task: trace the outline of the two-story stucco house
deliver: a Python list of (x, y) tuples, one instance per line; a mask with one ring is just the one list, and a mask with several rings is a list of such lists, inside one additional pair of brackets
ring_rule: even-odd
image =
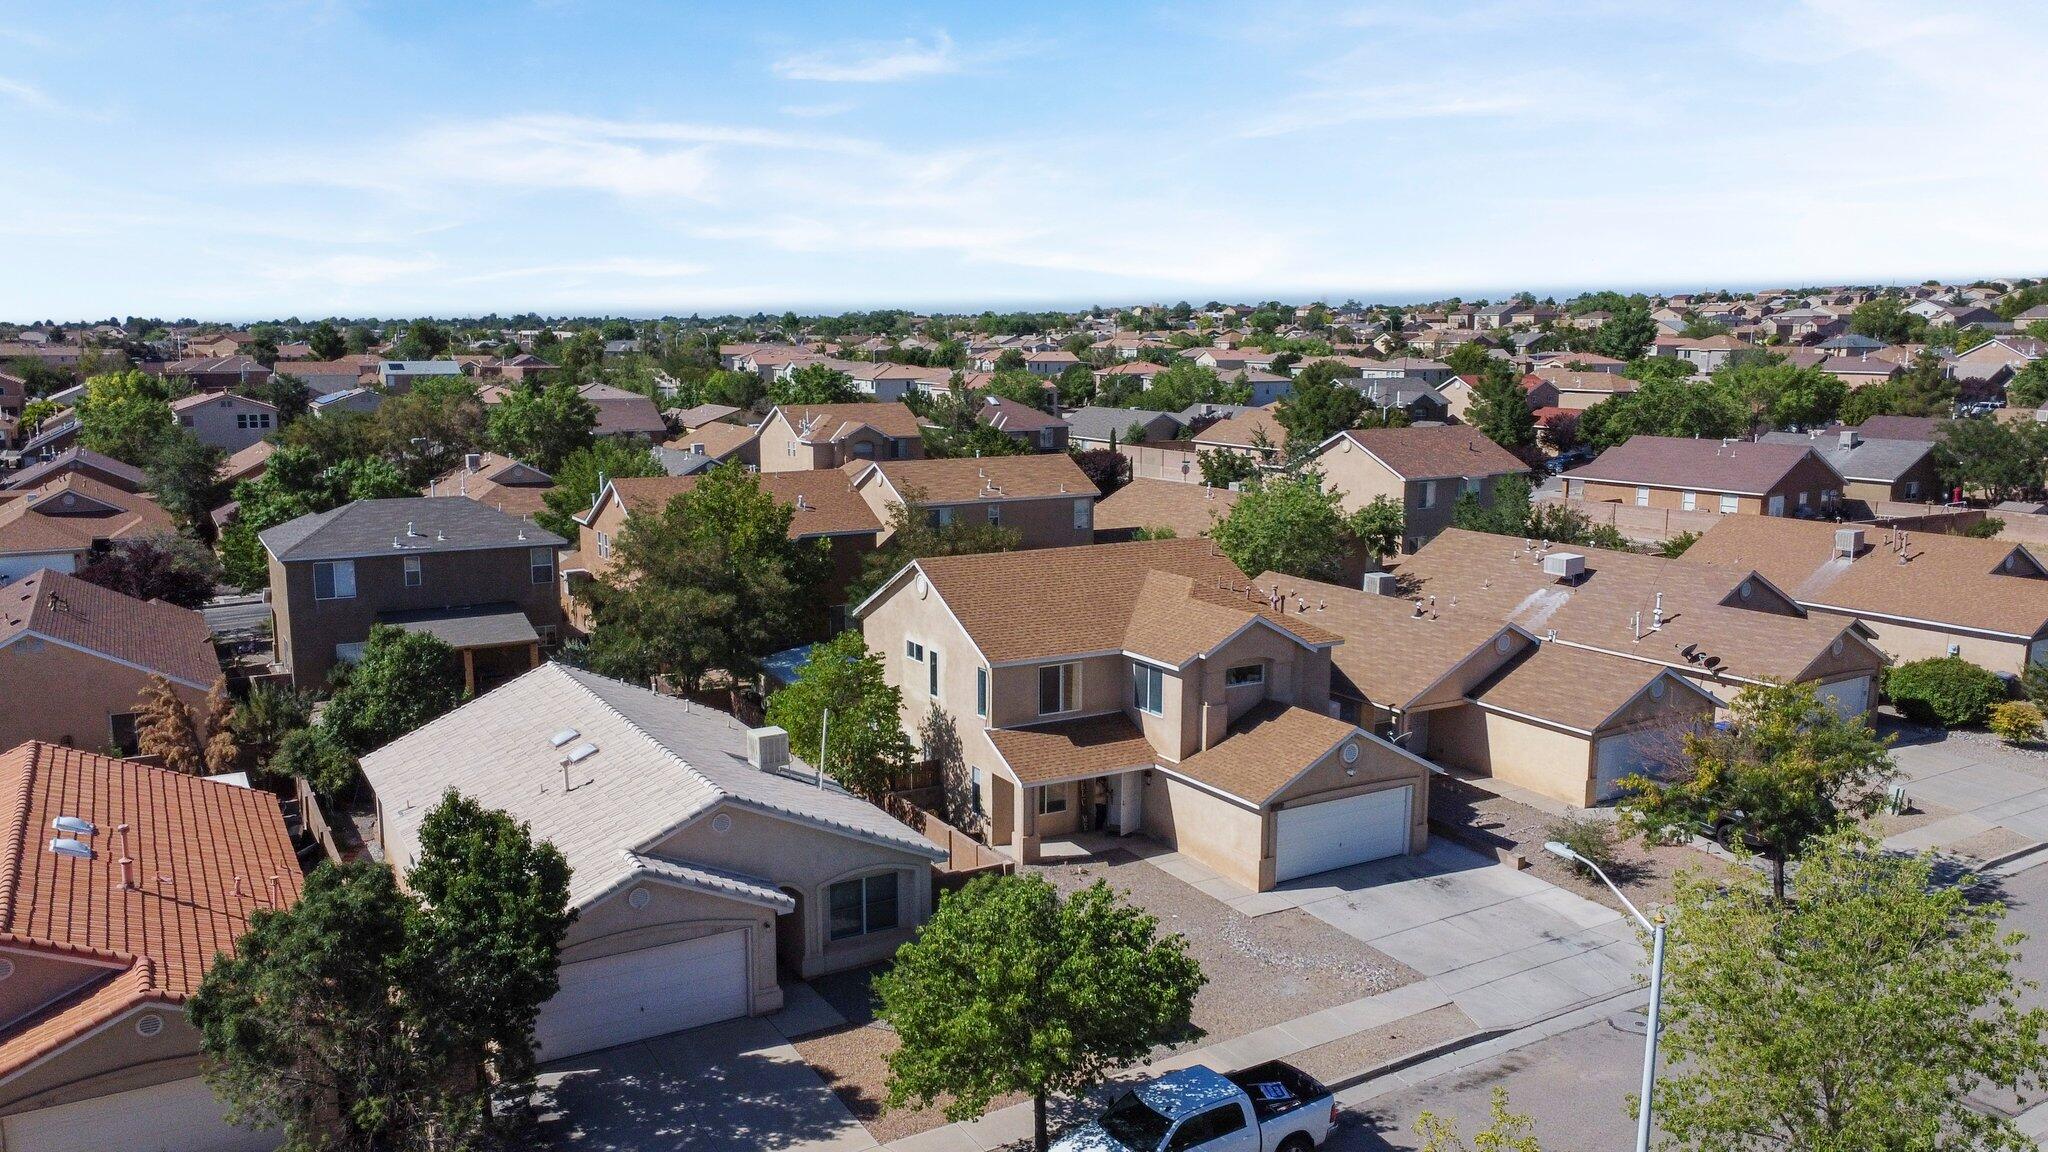
[(1840, 502), (1846, 483), (1841, 473), (1809, 444), (1696, 439), (1679, 437), (1634, 436), (1588, 463), (1563, 475), (1571, 498), (1632, 504), (1637, 507), (1776, 516), (1815, 516), (1828, 513)]
[(171, 408), (180, 426), (190, 431), (200, 442), (232, 454), (266, 438), (276, 429), (278, 412), (274, 405), (234, 393), (201, 392), (183, 397), (171, 403)]
[(1469, 425), (1448, 426), (1358, 429), (1338, 433), (1325, 441), (1314, 456), (1323, 471), (1326, 487), (1339, 494), (1345, 512), (1354, 512), (1384, 495), (1400, 503), (1404, 512), (1404, 550), (1413, 552), (1453, 522), (1455, 501), (1463, 492), (1473, 492), (1484, 506), (1491, 506), (1496, 482), (1504, 476), (1526, 474), (1529, 466)]
[(930, 748), (958, 747), (958, 762), (941, 764), (958, 808), (970, 810), (986, 842), (1027, 863), (1040, 858), (1046, 843), (1079, 834), (1144, 834), (1203, 862), (1238, 885), (1260, 892), (1288, 879), (1420, 849), (1426, 844), (1427, 763), (1332, 713), (1330, 648), (1339, 640), (1251, 582), (1205, 539), (1172, 539), (1051, 550), (927, 558), (909, 564), (855, 610), (867, 639), (903, 696), (903, 723)]
[(873, 403), (779, 406), (771, 410), (761, 427), (756, 449), (761, 472), (796, 471), (839, 467), (856, 460), (892, 460), (921, 459), (925, 455), (922, 434), (917, 418), (904, 403)]
[(468, 689), (501, 681), (538, 664), (540, 645), (555, 642), (563, 617), (557, 581), (557, 553), (567, 542), (525, 520), (468, 499), (414, 497), (359, 501), (269, 528), (258, 536), (269, 556), (271, 602), (277, 663), (289, 669), (295, 684), (308, 689), (323, 685), (335, 664), (355, 658), (376, 624), (434, 633), (460, 652)]
[(859, 462), (842, 469), (883, 526), (880, 541), (885, 544), (894, 531), (892, 523), (897, 505), (912, 505), (939, 526), (974, 521), (1017, 531), (1023, 549), (1087, 544), (1093, 541), (1093, 510), (1099, 491), (1069, 455), (1062, 452), (1022, 456)]

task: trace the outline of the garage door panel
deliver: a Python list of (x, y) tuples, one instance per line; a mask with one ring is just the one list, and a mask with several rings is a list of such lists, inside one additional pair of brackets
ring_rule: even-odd
[(556, 1059), (746, 1015), (749, 999), (747, 932), (739, 930), (562, 966), (559, 991), (542, 1010), (535, 1029), (541, 1060)]
[(1832, 705), (1838, 716), (1848, 719), (1862, 716), (1869, 709), (1870, 681), (1868, 677), (1839, 681), (1822, 685), (1818, 691), (1821, 700)]
[(270, 1152), (280, 1145), (278, 1134), (233, 1128), (222, 1119), (226, 1106), (196, 1077), (45, 1109), (0, 1121), (6, 1148), (44, 1152), (225, 1152)]
[(1276, 823), (1275, 878), (1277, 882), (1397, 855), (1407, 852), (1414, 786), (1405, 786), (1279, 811)]
[(1637, 774), (1655, 778), (1666, 774), (1682, 754), (1684, 734), (1688, 730), (1680, 726), (1658, 726), (1600, 738), (1595, 745), (1595, 798), (1599, 803), (1618, 799), (1622, 793), (1618, 783), (1625, 777)]

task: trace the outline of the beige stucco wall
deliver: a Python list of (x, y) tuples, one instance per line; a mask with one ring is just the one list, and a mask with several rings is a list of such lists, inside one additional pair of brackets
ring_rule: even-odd
[(1429, 729), (1429, 757), (1449, 767), (1485, 773), (1499, 780), (1581, 808), (1590, 805), (1592, 785), (1592, 741), (1584, 737), (1486, 711), (1473, 704), (1431, 711)]
[(1143, 829), (1148, 836), (1203, 863), (1231, 881), (1252, 890), (1262, 890), (1271, 884), (1260, 879), (1271, 875), (1271, 861), (1265, 858), (1265, 823), (1262, 814), (1226, 800), (1157, 770), (1144, 782)]
[[(1959, 646), (1962, 658), (1995, 672), (2017, 676), (2024, 670), (2029, 645), (2024, 641), (1999, 639), (1859, 616), (1855, 616), (1871, 631), (1873, 644), (1896, 664), (1922, 659), (1945, 657), (1951, 644)], [(1816, 616), (1838, 615), (1816, 609), (1811, 612)]]
[[(26, 1112), (182, 1079), (195, 1075), (200, 1066), (198, 1033), (180, 1008), (153, 1003), (126, 1014), (0, 1087), (0, 1115)], [(153, 1037), (143, 1037), (134, 1027), (140, 1016), (153, 1013), (163, 1019), (163, 1027)]]
[[(0, 748), (10, 748), (31, 738), (101, 752), (112, 744), (111, 716), (136, 711), (150, 673), (32, 637), (26, 637), (0, 649)], [(174, 691), (191, 707), (203, 709), (207, 690), (174, 684)], [(62, 690), (52, 691), (50, 685), (60, 685)]]
[[(919, 855), (725, 804), (718, 807), (656, 845), (651, 854), (681, 859), (741, 874), (766, 878), (797, 899), (804, 944), (803, 974), (807, 977), (887, 959), (925, 921), (932, 906), (930, 860)], [(827, 938), (828, 888), (840, 881), (890, 871), (899, 874), (899, 928), (835, 942)], [(730, 830), (718, 833), (711, 818), (720, 812), (732, 818)]]

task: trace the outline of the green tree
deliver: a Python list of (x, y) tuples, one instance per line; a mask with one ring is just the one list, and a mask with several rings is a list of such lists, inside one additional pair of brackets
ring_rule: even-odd
[(1203, 484), (1223, 488), (1250, 480), (1259, 474), (1258, 460), (1246, 453), (1227, 449), (1204, 450), (1197, 451), (1197, 460)]
[(396, 358), (403, 360), (428, 360), (436, 358), (447, 352), (452, 341), (448, 330), (429, 320), (412, 321), (407, 327), (395, 350)]
[(347, 340), (331, 321), (323, 320), (316, 324), (308, 335), (308, 343), (316, 359), (324, 361), (338, 360), (348, 353)]
[(143, 601), (158, 600), (195, 610), (211, 599), (221, 571), (213, 553), (197, 540), (171, 531), (135, 539), (118, 541), (105, 551), (95, 555), (75, 573), (79, 579)]
[(1367, 403), (1362, 392), (1341, 382), (1347, 370), (1336, 361), (1320, 360), (1307, 365), (1296, 377), (1292, 391), (1278, 403), (1273, 417), (1287, 432), (1289, 445), (1319, 446), (1335, 434), (1358, 426)]
[(568, 455), (591, 444), (597, 418), (596, 407), (581, 395), (575, 385), (564, 379), (540, 388), (515, 388), (488, 412), (487, 433), (490, 444), (496, 450), (551, 473)]
[(190, 430), (173, 426), (160, 433), (145, 467), (150, 491), (160, 505), (173, 516), (182, 527), (201, 539), (210, 539), (213, 529), (210, 511), (220, 503), (221, 485), (219, 470), (227, 455), (221, 449), (203, 443)]
[(1393, 554), (1400, 550), (1405, 534), (1405, 511), (1401, 502), (1387, 495), (1380, 495), (1351, 515), (1347, 523), (1347, 530), (1367, 555), (1377, 558)]
[(367, 860), (345, 865), (322, 864), (307, 876), (299, 900), (285, 909), (256, 909), (230, 955), (219, 956), (186, 1007), (208, 1059), (204, 1075), (232, 1121), (253, 1128), (281, 1130), (287, 1152), (355, 1152), (422, 1148), (416, 1137), (431, 1127), (437, 1110), (430, 1087), (436, 1071), (414, 1043), (408, 1026), (404, 950), (412, 900), (399, 891), (390, 869)]
[(1925, 319), (1906, 311), (1906, 301), (1900, 296), (1888, 294), (1877, 297), (1858, 306), (1850, 315), (1850, 332), (1892, 344), (1915, 343), (1924, 339), (1927, 327)]
[(1812, 840), (1875, 813), (1884, 802), (1887, 784), (1895, 773), (1888, 746), (1860, 717), (1844, 718), (1808, 684), (1762, 683), (1745, 688), (1732, 703), (1733, 722), (1726, 730), (1710, 729), (1685, 735), (1681, 757), (1664, 781), (1636, 774), (1621, 781), (1625, 796), (1619, 805), (1625, 829), (1659, 839), (1727, 828), (1733, 837), (1757, 847), (1772, 864), (1772, 891), (1783, 899), (1786, 861), (1800, 856)]
[(1639, 298), (1633, 298), (1612, 309), (1608, 319), (1601, 324), (1595, 336), (1595, 350), (1601, 354), (1624, 361), (1633, 361), (1640, 357), (1656, 337), (1658, 330), (1646, 304)]
[(2044, 483), (2044, 472), (2048, 472), (2048, 426), (2031, 421), (2008, 422), (1989, 419), (1952, 420), (1937, 431), (1934, 456), (1936, 470), (1945, 487), (1961, 487), (1997, 502), (2040, 493)]
[(1588, 443), (1604, 451), (1637, 435), (1714, 438), (1737, 437), (1747, 433), (1752, 419), (1749, 404), (1726, 383), (1650, 380), (1642, 382), (1634, 392), (1617, 394), (1586, 409), (1580, 416), (1579, 435)]
[[(878, 800), (896, 775), (908, 767), (916, 753), (900, 724), (901, 692), (886, 682), (883, 661), (867, 647), (860, 631), (848, 629), (831, 640), (814, 645), (797, 680), (773, 694), (767, 702), (767, 720), (789, 732), (791, 750), (853, 792)], [(829, 733), (822, 730), (829, 711)], [(821, 733), (828, 743), (821, 754)]]
[(2002, 931), (2003, 905), (1936, 877), (1935, 860), (1881, 851), (1869, 840), (1844, 832), (1813, 843), (1799, 870), (1797, 901), (1785, 904), (1745, 869), (1731, 881), (1681, 873), (1667, 958), (1664, 1046), (1668, 1061), (1655, 1088), (1655, 1117), (1674, 1146), (1736, 1152), (1783, 1149), (2018, 1150), (2035, 1146), (2005, 1117), (1970, 1103), (1980, 1092), (2038, 1090), (2048, 1065), (2048, 1010), (2019, 1005), (2024, 983), (2013, 974), (2021, 936)]
[(1341, 576), (1342, 562), (1352, 541), (1337, 492), (1325, 489), (1320, 474), (1311, 469), (1296, 474), (1271, 476), (1243, 491), (1227, 515), (1221, 518), (1209, 534), (1223, 552), (1241, 571), (1254, 575), (1270, 570), (1307, 579), (1333, 580)]
[(288, 735), (308, 727), (313, 700), (285, 683), (260, 683), (252, 685), (246, 697), (234, 706), (228, 722), (237, 743), (259, 770), (269, 770), (280, 746)]
[(1836, 417), (1849, 389), (1840, 378), (1817, 367), (1797, 367), (1774, 355), (1765, 361), (1731, 361), (1712, 375), (1715, 382), (1730, 388), (1744, 399), (1764, 422), (1776, 428), (1802, 427), (1809, 428), (1825, 425)]
[(520, 1085), (533, 1077), (534, 1027), (540, 1009), (558, 990), (558, 952), (573, 915), (568, 908), (569, 866), (560, 851), (547, 841), (536, 841), (527, 825), (450, 790), (420, 824), (418, 863), (407, 872), (407, 886), (424, 904), (407, 929), (407, 953), (413, 970), (427, 974), (415, 992), (425, 1044), (461, 1075), (464, 1091), (478, 1094), (492, 1084)]
[(85, 394), (75, 406), (80, 423), (80, 443), (87, 448), (134, 465), (147, 465), (160, 441), (176, 425), (162, 381), (135, 369), (89, 378), (85, 383)]
[(277, 741), (268, 768), (278, 776), (305, 779), (319, 796), (329, 799), (341, 797), (353, 791), (359, 778), (359, 759), (324, 725), (308, 725), (285, 732)]
[(844, 372), (822, 364), (807, 364), (793, 370), (787, 378), (770, 382), (767, 392), (769, 399), (777, 405), (804, 405), (850, 403), (859, 399), (851, 378)]
[(1512, 451), (1525, 450), (1537, 442), (1537, 430), (1534, 413), (1529, 404), (1527, 393), (1506, 364), (1496, 371), (1489, 366), (1474, 389), (1473, 399), (1466, 413), (1466, 420), (1501, 447)]
[(1658, 381), (1672, 382), (1688, 380), (1694, 375), (1692, 364), (1675, 356), (1652, 356), (1637, 357), (1622, 368), (1621, 376), (1641, 382)]
[(2006, 391), (2007, 400), (2012, 407), (2037, 409), (2048, 404), (2048, 357), (2041, 357), (2030, 361), (2019, 370), (2008, 383)]
[[(1491, 1094), (1488, 1127), (1474, 1135), (1471, 1147), (1476, 1152), (1542, 1152), (1540, 1143), (1533, 1134), (1533, 1123), (1527, 1115), (1512, 1112), (1509, 1107), (1509, 1097), (1506, 1088), (1495, 1086)], [(1422, 1142), (1418, 1152), (1467, 1152), (1467, 1146), (1453, 1121), (1425, 1111), (1417, 1117), (1415, 1129)]]
[(1214, 370), (1187, 360), (1178, 360), (1157, 375), (1142, 397), (1145, 407), (1163, 411), (1178, 411), (1201, 403), (1244, 403), (1250, 400), (1249, 386), (1226, 385)]
[(421, 381), (403, 395), (387, 397), (369, 422), (381, 457), (400, 471), (410, 489), (416, 493), (438, 476), (460, 465), (465, 455), (485, 447), (487, 412), (473, 383), (466, 377)]
[(879, 1017), (892, 1027), (902, 1043), (888, 1055), (890, 1106), (946, 1100), (945, 1113), (955, 1121), (977, 1116), (999, 1095), (1017, 1091), (1033, 1097), (1035, 1149), (1044, 1152), (1048, 1142), (1046, 1107), (1051, 1095), (1082, 1093), (1116, 1070), (1144, 1058), (1159, 1044), (1200, 1037), (1191, 1020), (1193, 998), (1206, 979), (1179, 936), (1160, 936), (1156, 917), (1122, 903), (1102, 881), (1065, 898), (1041, 876), (981, 876), (945, 899), (925, 927), (898, 951), (894, 965), (873, 980)]
[(1444, 356), (1443, 361), (1455, 374), (1466, 376), (1481, 376), (1486, 372), (1491, 358), (1485, 345), (1475, 340), (1460, 344)]
[(579, 589), (595, 620), (587, 649), (591, 666), (604, 674), (643, 681), (652, 676), (672, 676), (694, 687), (710, 671), (722, 670), (742, 681), (753, 679), (761, 658), (788, 645), (823, 615), (813, 591), (822, 579), (824, 554), (816, 544), (791, 541), (788, 534), (795, 510), (761, 489), (759, 477), (732, 461), (704, 472), (695, 487), (674, 497), (662, 511), (636, 513), (615, 542), (613, 571)]
[(574, 517), (589, 511), (605, 483), (623, 478), (664, 476), (665, 470), (652, 452), (643, 445), (629, 440), (606, 438), (570, 453), (551, 474), (555, 484), (543, 494), (544, 509), (534, 517), (540, 526), (570, 541), (578, 539), (579, 526)]
[(417, 728), (456, 707), (463, 697), (463, 678), (456, 650), (435, 636), (382, 624), (373, 626), (363, 650), (327, 703), (322, 721), (342, 744), (358, 754), (366, 753)]

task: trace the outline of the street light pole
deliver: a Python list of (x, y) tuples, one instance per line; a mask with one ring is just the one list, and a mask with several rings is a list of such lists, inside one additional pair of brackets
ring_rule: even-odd
[(1653, 937), (1651, 996), (1648, 1013), (1645, 1052), (1641, 1083), (1636, 1152), (1649, 1152), (1652, 1123), (1652, 1095), (1654, 1087), (1661, 1014), (1662, 992), (1667, 923), (1663, 913), (1648, 918), (1629, 900), (1597, 864), (1562, 843), (1552, 841), (1544, 843), (1545, 851), (1587, 867), (1613, 892), (1634, 919)]

